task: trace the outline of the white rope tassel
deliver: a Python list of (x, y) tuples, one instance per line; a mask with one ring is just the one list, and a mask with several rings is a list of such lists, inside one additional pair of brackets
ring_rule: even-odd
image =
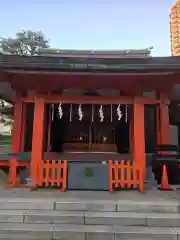
[(70, 119), (69, 119), (71, 123), (72, 121), (72, 103), (70, 106)]
[(58, 109), (59, 118), (62, 119), (63, 115), (63, 113), (62, 104), (60, 102)]
[(99, 110), (100, 122), (103, 122), (104, 120), (104, 114), (103, 109), (103, 105), (101, 105)]
[(54, 118), (54, 104), (52, 104), (52, 122)]
[(118, 121), (120, 121), (122, 117), (122, 113), (120, 105), (120, 103), (117, 108), (117, 111)]
[(110, 109), (111, 111), (110, 115), (111, 113), (111, 123), (112, 121), (112, 117), (113, 119), (112, 113), (113, 115), (112, 110), (112, 103), (111, 105), (111, 109)]
[(80, 103), (78, 109), (79, 121), (81, 121), (83, 117), (82, 107)]
[(92, 122), (94, 122), (94, 105), (92, 103)]
[(128, 118), (128, 108), (126, 104), (125, 109), (125, 121), (127, 124)]

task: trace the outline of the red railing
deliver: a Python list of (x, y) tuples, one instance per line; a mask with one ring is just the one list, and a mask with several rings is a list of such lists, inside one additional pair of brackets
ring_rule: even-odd
[(59, 161), (53, 160), (43, 160), (39, 165), (38, 170), (37, 181), (37, 185), (41, 187), (44, 186), (56, 186), (60, 187), (61, 191), (65, 191), (67, 187), (67, 160), (57, 160)]
[(138, 166), (134, 163), (132, 163), (128, 160), (120, 160), (122, 161), (114, 160), (109, 160), (109, 190), (111, 193), (114, 189), (119, 188), (130, 189), (134, 188), (135, 189), (139, 189), (141, 193), (142, 192), (144, 191), (144, 181), (142, 169), (137, 167)]
[[(37, 173), (37, 179), (33, 181), (32, 185), (38, 187), (47, 186), (57, 186), (62, 190), (60, 191), (65, 191), (67, 187), (67, 160), (58, 160), (60, 161), (52, 160), (44, 160), (46, 161), (42, 161), (38, 164)], [(15, 187), (21, 185), (18, 181), (17, 170), (19, 166), (18, 161), (14, 158), (9, 160), (9, 168), (8, 183), (4, 183), (2, 184), (7, 185), (10, 187)]]
[(17, 166), (17, 161), (14, 157), (13, 159), (10, 159), (9, 162), (9, 170), (8, 183), (9, 183), (11, 187), (15, 187), (17, 182), (17, 170), (18, 164)]
[(17, 172), (18, 172), (18, 168), (27, 167), (28, 163), (23, 161), (19, 162), (18, 162), (16, 158), (13, 158), (8, 161), (8, 165), (7, 166), (9, 167), (8, 182), (3, 184), (8, 187), (20, 187), (23, 185), (20, 183), (20, 179)]

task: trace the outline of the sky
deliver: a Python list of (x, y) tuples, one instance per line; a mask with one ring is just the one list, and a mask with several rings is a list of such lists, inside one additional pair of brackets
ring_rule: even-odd
[(171, 54), (170, 47), (169, 13), (171, 7), (175, 0), (89, 0), (33, 0), (29, 1), (25, 0), (0, 0), (0, 13), (1, 19), (0, 32), (0, 36), (7, 37), (15, 36), (15, 33), (21, 29), (42, 30), (45, 35), (49, 40), (51, 47), (61, 49), (72, 49), (111, 50), (134, 49), (141, 49), (153, 46), (152, 56), (167, 56)]

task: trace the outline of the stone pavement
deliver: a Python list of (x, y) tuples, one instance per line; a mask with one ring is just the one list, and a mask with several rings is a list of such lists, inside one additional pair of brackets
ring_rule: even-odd
[(63, 193), (56, 189), (46, 189), (31, 192), (27, 189), (0, 190), (0, 239), (46, 240), (58, 239), (61, 240), (149, 240), (180, 240), (180, 202), (179, 200), (180, 194), (176, 192), (163, 192), (159, 191), (154, 188), (143, 193), (136, 191), (123, 191), (111, 193), (107, 192), (79, 191), (69, 191)]
[(72, 191), (62, 192), (61, 193), (59, 189), (39, 189), (36, 191), (29, 191), (31, 190), (25, 188), (5, 190), (2, 188), (0, 188), (0, 198), (10, 197), (21, 198), (32, 198), (37, 199), (35, 198), (46, 199), (59, 199), (57, 200), (63, 199), (68, 200), (66, 201), (73, 199), (73, 200), (77, 199), (90, 200), (106, 200), (115, 201), (122, 200), (145, 201), (156, 201), (154, 202), (161, 201), (159, 202), (165, 201), (169, 201), (180, 200), (180, 193), (176, 191), (168, 191), (166, 192), (160, 191), (154, 187), (151, 189), (147, 190), (146, 189), (144, 193), (141, 193), (136, 190), (128, 190), (116, 191), (112, 193), (111, 193), (107, 191)]

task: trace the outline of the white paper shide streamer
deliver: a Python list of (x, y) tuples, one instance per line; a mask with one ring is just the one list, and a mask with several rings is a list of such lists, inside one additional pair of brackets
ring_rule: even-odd
[(72, 103), (70, 106), (70, 119), (69, 119), (71, 123), (72, 121)]
[(80, 103), (78, 109), (79, 122), (80, 121), (81, 121), (83, 117), (82, 107)]
[(127, 124), (128, 118), (128, 108), (126, 104), (125, 111), (125, 121)]
[(54, 104), (52, 104), (52, 122), (54, 118)]
[(103, 122), (104, 121), (104, 117), (103, 106), (101, 105), (99, 109), (100, 122)]
[(63, 115), (63, 113), (62, 104), (60, 102), (58, 109), (59, 118), (62, 119)]
[(120, 121), (122, 117), (122, 113), (120, 103), (117, 108), (117, 111), (118, 121)]

